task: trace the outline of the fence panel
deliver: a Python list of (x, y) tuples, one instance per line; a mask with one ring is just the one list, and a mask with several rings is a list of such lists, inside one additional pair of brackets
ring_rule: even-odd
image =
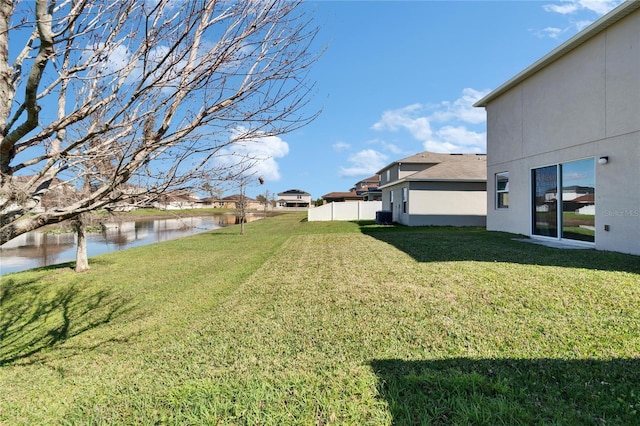
[(376, 212), (382, 209), (382, 201), (362, 201), (358, 202), (347, 202), (331, 203), (308, 210), (308, 221), (314, 221), (350, 220), (375, 220), (376, 216)]

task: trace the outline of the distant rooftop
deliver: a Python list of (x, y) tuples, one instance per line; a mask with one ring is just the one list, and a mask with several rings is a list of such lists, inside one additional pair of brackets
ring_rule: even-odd
[(387, 165), (377, 173), (381, 175), (383, 171), (391, 166), (398, 164), (437, 164), (447, 162), (457, 162), (455, 163), (474, 161), (486, 161), (486, 154), (452, 153), (436, 153), (425, 151), (393, 162)]
[(310, 194), (304, 191), (297, 189), (289, 189), (289, 190), (282, 192), (278, 193), (278, 195), (310, 195)]
[[(487, 171), (486, 161), (444, 161), (419, 172), (413, 174), (407, 177), (406, 180), (414, 181), (418, 180), (441, 181), (457, 180), (470, 181), (486, 181)], [(487, 157), (482, 157), (483, 160)]]

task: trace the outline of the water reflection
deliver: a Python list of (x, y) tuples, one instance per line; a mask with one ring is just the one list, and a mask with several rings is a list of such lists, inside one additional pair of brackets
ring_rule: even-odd
[[(89, 258), (101, 254), (124, 249), (182, 237), (238, 223), (239, 219), (234, 215), (217, 215), (213, 216), (132, 221), (107, 223), (102, 226), (102, 232), (87, 233), (87, 250)], [(0, 247), (1, 262), (0, 267), (0, 274), (4, 274), (71, 261), (75, 261), (76, 241), (75, 233), (64, 233), (60, 234), (44, 233), (36, 231), (24, 234), (6, 243)], [(247, 217), (248, 222), (257, 218)]]

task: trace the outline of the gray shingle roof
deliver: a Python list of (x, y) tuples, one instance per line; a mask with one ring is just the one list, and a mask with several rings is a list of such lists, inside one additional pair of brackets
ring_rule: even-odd
[(445, 161), (439, 163), (406, 177), (407, 181), (426, 180), (432, 181), (437, 180), (474, 181), (486, 181), (487, 175), (486, 156), (467, 155), (461, 156), (453, 156)]
[(379, 173), (388, 168), (394, 165), (411, 164), (423, 164), (426, 168), (407, 177), (403, 180), (461, 180), (466, 181), (473, 180), (486, 180), (486, 154), (460, 154), (434, 153), (426, 151), (410, 156), (394, 162), (382, 169)]

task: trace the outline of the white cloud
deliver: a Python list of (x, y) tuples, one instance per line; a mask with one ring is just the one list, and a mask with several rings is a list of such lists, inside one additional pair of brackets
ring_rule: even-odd
[(128, 65), (130, 60), (131, 54), (129, 50), (125, 45), (117, 44), (107, 46), (102, 42), (98, 42), (90, 46), (86, 46), (81, 56), (81, 61), (83, 64), (88, 63), (91, 59), (93, 68), (91, 72), (94, 77), (99, 74), (103, 75), (115, 73), (120, 71)]
[(560, 35), (567, 31), (567, 29), (563, 29), (555, 27), (548, 27), (541, 30), (533, 31), (533, 32), (537, 37), (542, 38), (550, 38), (555, 39), (559, 38)]
[(551, 12), (562, 14), (569, 14), (574, 13), (579, 9), (579, 5), (575, 2), (566, 2), (563, 4), (551, 4), (543, 5), (543, 9), (546, 11)]
[[(620, 4), (624, 0), (562, 0), (560, 3), (546, 4), (542, 6), (545, 11), (565, 15), (570, 15), (574, 16), (587, 14), (601, 16), (607, 13)], [(532, 30), (533, 34), (541, 38), (548, 37), (554, 39), (558, 39), (562, 35), (566, 33), (575, 33), (581, 31), (593, 22), (593, 20), (587, 19), (582, 19), (578, 20), (571, 20), (565, 28), (549, 27), (542, 30)]]
[(457, 120), (473, 124), (483, 123), (486, 119), (486, 115), (483, 109), (473, 107), (473, 104), (489, 93), (489, 90), (480, 91), (470, 88), (464, 88), (461, 97), (452, 102), (448, 101), (440, 102), (439, 110), (432, 114), (431, 118), (436, 121), (445, 122), (453, 120)]
[(386, 142), (386, 141), (378, 139), (376, 139), (371, 141), (368, 143), (373, 144), (380, 145), (384, 150), (393, 154), (406, 154), (407, 152), (398, 146), (394, 144)]
[(466, 87), (459, 98), (452, 101), (445, 101), (427, 107), (420, 104), (412, 104), (399, 109), (386, 111), (382, 114), (382, 118), (371, 127), (375, 130), (396, 132), (403, 130), (408, 131), (413, 138), (421, 142), (425, 150), (435, 152), (449, 152), (478, 153), (485, 152), (486, 140), (486, 134), (482, 132), (473, 130), (473, 127), (483, 125), (486, 119), (485, 110), (478, 108), (474, 108), (473, 104), (487, 94), (488, 90), (481, 91)]
[(607, 13), (614, 8), (620, 4), (624, 0), (580, 0), (579, 2), (582, 6), (584, 8), (594, 12), (599, 15), (603, 15)]
[(430, 137), (432, 132), (429, 121), (427, 117), (416, 116), (424, 107), (420, 104), (414, 104), (395, 110), (390, 110), (383, 112), (381, 120), (375, 123), (372, 128), (377, 131), (387, 130), (394, 131), (402, 129), (406, 129), (417, 139), (425, 139)]
[[(125, 72), (129, 72), (125, 80), (126, 84), (137, 84), (143, 76), (143, 60), (132, 56), (137, 53), (131, 51), (125, 44), (114, 44), (106, 45), (102, 42), (86, 47), (81, 59), (84, 64), (91, 61), (90, 76), (111, 80), (119, 78)], [(169, 61), (170, 66), (161, 67), (151, 75), (152, 79), (158, 79), (160, 85), (164, 85), (161, 89), (165, 95), (175, 90), (170, 81), (179, 77), (187, 63), (185, 59), (177, 61)], [(147, 59), (153, 66), (160, 64), (166, 56), (175, 55), (168, 46), (160, 45), (150, 49)], [(147, 65), (150, 69), (155, 67)]]
[(349, 157), (350, 167), (342, 167), (340, 170), (340, 177), (355, 177), (365, 175), (371, 175), (375, 173), (386, 165), (388, 157), (384, 154), (372, 149), (365, 149), (354, 154)]
[(597, 14), (598, 15), (603, 15), (611, 10), (622, 2), (624, 0), (564, 0), (558, 4), (549, 4), (543, 5), (543, 9), (546, 11), (557, 13), (565, 15), (569, 14), (573, 14), (580, 11), (589, 11)]
[[(289, 152), (289, 144), (277, 136), (262, 136), (258, 135), (249, 139), (236, 142), (220, 152), (216, 159), (221, 166), (232, 168), (240, 163), (246, 165), (251, 163), (251, 167), (243, 174), (248, 175), (262, 176), (266, 181), (278, 181), (281, 177), (276, 159), (285, 157)], [(233, 133), (236, 138), (247, 130), (239, 127)]]
[(434, 138), (423, 142), (425, 150), (434, 152), (453, 153), (481, 153), (485, 152), (486, 140), (486, 133), (482, 132), (477, 132), (470, 130), (463, 126), (445, 126), (437, 131)]
[(332, 147), (333, 147), (334, 151), (338, 152), (345, 151), (351, 148), (351, 145), (345, 142), (339, 141), (335, 143), (334, 143)]

